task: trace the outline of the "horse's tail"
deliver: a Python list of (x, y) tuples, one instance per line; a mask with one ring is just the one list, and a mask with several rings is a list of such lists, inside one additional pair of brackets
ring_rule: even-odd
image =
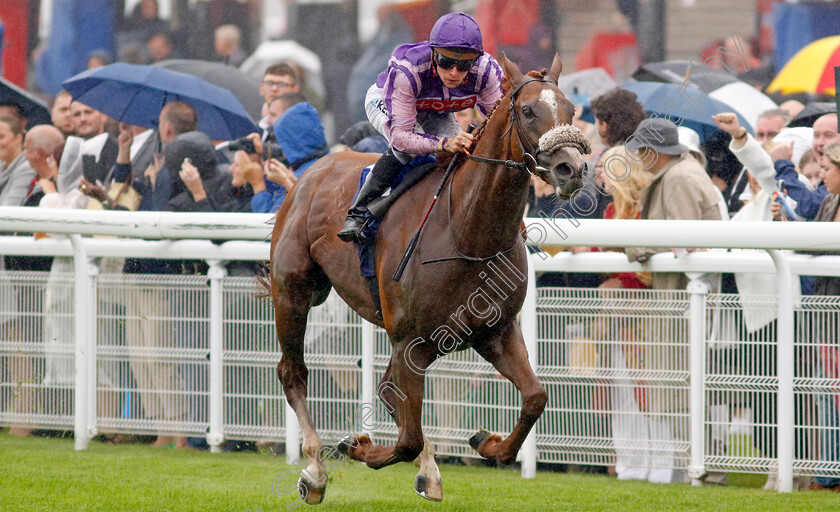
[(255, 276), (256, 286), (257, 289), (254, 294), (255, 298), (260, 299), (272, 298), (272, 290), (270, 276), (270, 268), (268, 263), (263, 263), (260, 273)]

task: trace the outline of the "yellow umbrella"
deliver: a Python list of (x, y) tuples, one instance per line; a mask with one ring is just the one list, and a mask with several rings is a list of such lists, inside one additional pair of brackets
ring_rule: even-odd
[(814, 41), (799, 51), (789, 60), (767, 88), (767, 93), (780, 92), (785, 94), (799, 92), (836, 94), (835, 87), (835, 66), (840, 66), (840, 36), (833, 36)]

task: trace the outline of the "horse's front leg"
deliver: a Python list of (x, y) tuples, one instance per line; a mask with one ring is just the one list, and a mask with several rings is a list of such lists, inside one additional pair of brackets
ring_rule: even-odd
[[(425, 343), (412, 345), (407, 342), (394, 343), (390, 366), (390, 381), (388, 385), (380, 386), (379, 395), (385, 405), (392, 413), (399, 428), (397, 443), (391, 447), (373, 444), (366, 435), (344, 440), (339, 445), (339, 450), (348, 457), (363, 462), (373, 469), (379, 469), (395, 463), (413, 461), (420, 455), (424, 447), (421, 419), (425, 374), (425, 369), (435, 360), (434, 345)], [(410, 366), (407, 362), (406, 357), (411, 357)]]
[(547, 392), (538, 380), (530, 365), (527, 350), (519, 326), (514, 322), (501, 334), (485, 343), (474, 345), (476, 351), (489, 362), (505, 377), (512, 382), (522, 395), (522, 405), (519, 417), (511, 434), (503, 440), (500, 436), (481, 431), (470, 438), (470, 444), (482, 457), (505, 464), (509, 464), (515, 461), (517, 454), (531, 429), (545, 408), (547, 401)]

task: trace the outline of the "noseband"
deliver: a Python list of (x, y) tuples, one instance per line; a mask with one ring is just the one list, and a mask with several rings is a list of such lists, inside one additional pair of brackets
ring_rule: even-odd
[(505, 160), (488, 158), (476, 156), (469, 154), (469, 159), (482, 163), (499, 164), (535, 175), (538, 173), (550, 172), (546, 169), (537, 165), (536, 154), (540, 151), (534, 148), (530, 141), (522, 135), (523, 131), (519, 114), (515, 107), (517, 97), (521, 89), (526, 85), (532, 82), (540, 82), (553, 83), (543, 78), (531, 78), (524, 81), (511, 91), (510, 96), (510, 123), (503, 136), (508, 135), (513, 127), (516, 133), (518, 141), (523, 151), (523, 158), (524, 162), (519, 162), (512, 160)]

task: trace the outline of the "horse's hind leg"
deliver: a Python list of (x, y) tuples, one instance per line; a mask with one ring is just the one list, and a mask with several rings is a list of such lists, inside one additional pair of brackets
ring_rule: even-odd
[(310, 284), (304, 280), (296, 280), (301, 284), (292, 286), (288, 277), (283, 286), (283, 293), (277, 292), (277, 282), (273, 281), (273, 292), (275, 308), (275, 320), (277, 333), (282, 352), (281, 360), (277, 367), (278, 377), (282, 384), (288, 402), (297, 416), (303, 436), (303, 453), (310, 462), (301, 473), (298, 488), (302, 499), (309, 504), (316, 504), (322, 502), (327, 482), (326, 470), (320, 454), (322, 442), (315, 428), (306, 402), (308, 370), (304, 361), (304, 336), (307, 316), (313, 291)]
[[(390, 365), (390, 382), (394, 385), (390, 392), (398, 396), (398, 403), (393, 404), (395, 411), (393, 415), (400, 429), (396, 445), (392, 447), (372, 444), (366, 436), (358, 436), (354, 442), (344, 441), (338, 446), (341, 452), (352, 459), (364, 462), (375, 470), (399, 462), (407, 462), (415, 460), (422, 453), (424, 446), (421, 419), (424, 384), (424, 375), (414, 370), (424, 371), (434, 360), (434, 353), (429, 351), (426, 344), (419, 345), (411, 352), (412, 368), (406, 362), (407, 352), (412, 346), (406, 342), (394, 344)], [(389, 399), (380, 392), (383, 401), (390, 404)]]
[[(415, 478), (414, 489), (419, 496), (434, 501), (441, 501), (443, 497), (441, 474), (434, 458), (435, 452), (432, 444), (424, 435), (424, 442), (423, 449), (415, 460), (415, 465), (419, 467), (419, 471)], [(407, 397), (401, 394), (394, 384), (391, 377), (391, 363), (388, 367), (379, 384), (378, 391), (378, 397), (384, 404), (398, 427), (400, 423), (396, 408), (398, 403)]]
[(483, 430), (470, 439), (470, 444), (482, 457), (505, 464), (512, 463), (531, 429), (545, 408), (547, 401), (547, 393), (538, 380), (530, 365), (527, 350), (518, 324), (512, 323), (508, 329), (487, 343), (475, 346), (476, 351), (489, 362), (505, 377), (512, 382), (522, 395), (522, 405), (519, 417), (512, 432), (503, 441), (500, 435), (491, 435)]
[(415, 465), (419, 465), (419, 471), (415, 478), (414, 487), (415, 492), (422, 497), (432, 501), (442, 501), (443, 496), (442, 485), (442, 478), (438, 467), (434, 458), (435, 452), (432, 443), (426, 438), (424, 438), (424, 446), (422, 451), (415, 461)]

